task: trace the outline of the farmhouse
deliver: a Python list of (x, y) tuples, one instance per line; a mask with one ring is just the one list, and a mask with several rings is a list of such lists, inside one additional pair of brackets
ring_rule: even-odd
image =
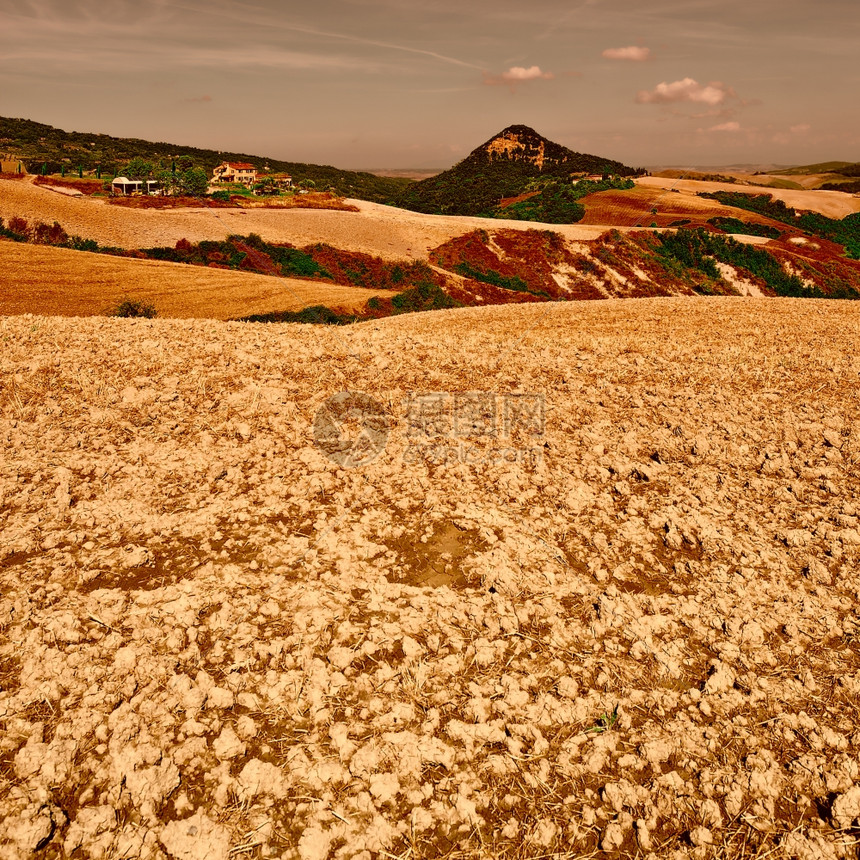
[(257, 181), (257, 169), (252, 165), (247, 163), (235, 162), (224, 162), (214, 169), (213, 182), (220, 182), (239, 183), (241, 184), (250, 185)]

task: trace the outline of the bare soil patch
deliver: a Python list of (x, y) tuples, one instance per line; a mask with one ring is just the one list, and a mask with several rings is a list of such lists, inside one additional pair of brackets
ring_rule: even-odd
[[(0, 848), (4, 857), (251, 858), (493, 857), (856, 858), (860, 808), (860, 482), (859, 309), (854, 302), (682, 298), (493, 307), (401, 316), (344, 330), (193, 321), (0, 317)], [(344, 470), (313, 445), (314, 415), (327, 397), (346, 388), (373, 396), (391, 418), (387, 448), (370, 466)], [(409, 392), (498, 404), (496, 425), (484, 407), (425, 424)], [(544, 397), (544, 422), (515, 418), (529, 393)]]

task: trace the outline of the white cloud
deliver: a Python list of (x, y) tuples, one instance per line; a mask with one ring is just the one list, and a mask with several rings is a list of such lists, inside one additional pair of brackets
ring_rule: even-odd
[(556, 76), (550, 72), (544, 72), (537, 64), (527, 68), (518, 66), (511, 67), (500, 75), (493, 76), (485, 73), (484, 84), (489, 86), (500, 85), (506, 85), (514, 88), (519, 84), (525, 83), (538, 80), (552, 80)]
[(740, 131), (740, 123), (733, 121), (722, 123), (711, 127), (708, 131), (717, 132), (726, 132), (731, 133)]
[(734, 91), (720, 82), (712, 82), (706, 85), (700, 84), (690, 77), (670, 83), (666, 82), (659, 83), (653, 90), (641, 90), (636, 97), (636, 102), (642, 104), (667, 104), (683, 102), (697, 103), (715, 107), (725, 103), (727, 99), (736, 97)]
[(501, 75), (502, 79), (507, 82), (519, 82), (542, 79), (549, 80), (555, 76), (549, 72), (543, 72), (539, 66), (534, 65), (528, 68), (513, 66)]
[(607, 59), (639, 62), (643, 62), (651, 59), (651, 50), (647, 47), (629, 46), (618, 48), (610, 48), (603, 51), (602, 56)]

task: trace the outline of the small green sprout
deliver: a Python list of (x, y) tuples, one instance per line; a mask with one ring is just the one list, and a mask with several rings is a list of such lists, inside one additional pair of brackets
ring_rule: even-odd
[(612, 711), (602, 714), (598, 719), (595, 725), (586, 730), (587, 733), (595, 733), (599, 734), (611, 730), (616, 725), (619, 716), (618, 711), (618, 705), (616, 704)]

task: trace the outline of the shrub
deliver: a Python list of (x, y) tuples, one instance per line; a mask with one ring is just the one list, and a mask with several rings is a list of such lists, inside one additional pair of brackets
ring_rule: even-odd
[(7, 230), (17, 236), (29, 239), (30, 231), (29, 225), (27, 220), (17, 216), (10, 218), (7, 225)]
[(356, 321), (357, 317), (339, 314), (327, 307), (322, 305), (307, 307), (297, 312), (287, 311), (253, 315), (241, 318), (240, 322), (281, 323), (293, 323), (339, 325), (345, 325)]
[[(801, 279), (795, 275), (787, 273), (780, 262), (765, 249), (740, 243), (729, 237), (711, 233), (701, 228), (692, 230), (686, 229), (659, 235), (660, 246), (657, 251), (668, 271), (676, 273), (679, 263), (688, 270), (697, 270), (717, 282), (721, 276), (715, 260), (732, 265), (761, 280), (779, 296), (818, 298), (860, 298), (859, 294), (852, 288), (846, 286), (829, 294), (823, 292), (817, 287), (806, 287)], [(699, 291), (708, 291), (707, 286), (698, 285)]]
[(266, 244), (260, 235), (255, 233), (251, 233), (243, 239), (239, 236), (233, 235), (229, 237), (229, 240), (233, 242), (242, 242), (250, 247), (260, 251), (266, 251)]
[(51, 226), (39, 221), (33, 232), (33, 241), (40, 244), (57, 245), (64, 245), (69, 241), (69, 236), (59, 223), (55, 221)]
[(506, 277), (494, 270), (490, 270), (485, 272), (478, 269), (466, 262), (461, 262), (454, 266), (454, 270), (458, 273), (466, 277), (506, 289), (522, 292), (530, 292), (528, 285), (523, 279), (516, 275), (510, 277)]
[(0, 236), (10, 239), (17, 242), (26, 242), (28, 238), (26, 235), (22, 235), (10, 229), (9, 227), (5, 226), (2, 218), (0, 218)]
[(461, 307), (462, 304), (450, 296), (436, 284), (430, 281), (422, 281), (414, 287), (392, 297), (393, 312), (396, 314)]
[(98, 242), (92, 239), (85, 239), (79, 236), (72, 236), (68, 241), (68, 246), (74, 250), (91, 252), (96, 253), (101, 250)]
[(727, 233), (760, 236), (774, 239), (778, 239), (781, 235), (781, 231), (775, 227), (755, 223), (745, 222), (732, 217), (717, 216), (708, 220), (708, 223)]
[(280, 266), (284, 276), (317, 277), (332, 279), (332, 275), (309, 255), (302, 251), (292, 247), (269, 246), (268, 252), (271, 259)]
[(123, 318), (142, 318), (151, 319), (157, 316), (156, 308), (151, 304), (146, 303), (140, 300), (125, 299), (116, 306), (112, 316)]
[(799, 212), (788, 206), (782, 200), (776, 200), (769, 194), (749, 194), (719, 191), (719, 192), (700, 192), (699, 196), (717, 200), (720, 203), (760, 214), (802, 230), (809, 234), (843, 245), (848, 256), (856, 259), (860, 258), (860, 213), (854, 213), (841, 220), (832, 219), (815, 212)]

